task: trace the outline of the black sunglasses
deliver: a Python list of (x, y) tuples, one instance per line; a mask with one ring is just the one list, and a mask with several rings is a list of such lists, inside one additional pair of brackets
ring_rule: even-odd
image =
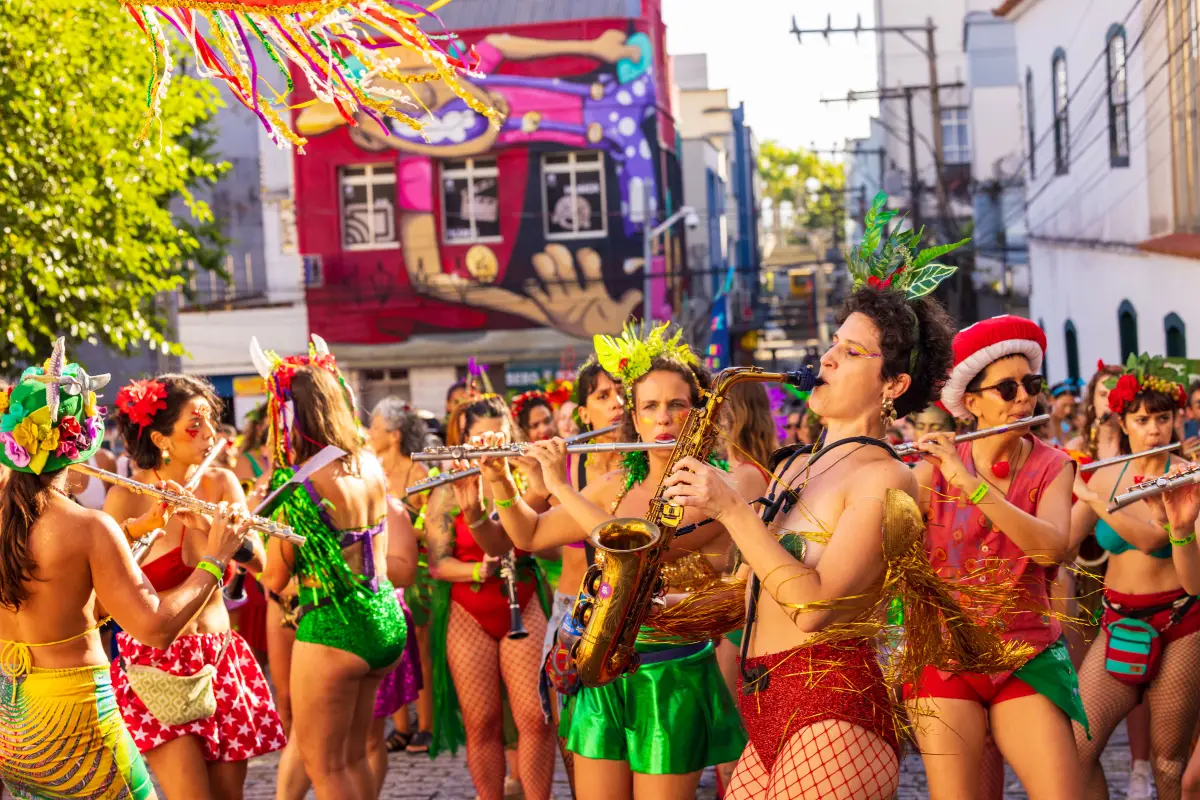
[(975, 393), (979, 393), (991, 389), (996, 391), (1004, 402), (1012, 402), (1017, 396), (1019, 386), (1023, 386), (1026, 392), (1030, 397), (1034, 397), (1041, 393), (1046, 379), (1041, 375), (1035, 374), (1030, 374), (1023, 377), (1020, 381), (1010, 378), (1002, 380), (995, 384), (979, 388)]

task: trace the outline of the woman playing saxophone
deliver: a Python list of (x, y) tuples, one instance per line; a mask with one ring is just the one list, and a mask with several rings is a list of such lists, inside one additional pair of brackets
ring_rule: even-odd
[[(680, 646), (638, 642), (642, 668), (603, 687), (579, 689), (563, 710), (560, 732), (574, 757), (577, 798), (584, 800), (604, 798), (672, 798), (693, 796), (704, 767), (735, 760), (746, 741), (733, 703), (721, 676), (710, 641)], [(567, 478), (565, 445), (558, 439), (535, 444), (530, 453), (540, 462), (547, 487), (560, 504), (539, 516), (519, 497), (503, 462), (487, 459), (480, 463), (497, 504), (503, 530), (493, 524), (476, 531), (476, 538), (489, 553), (499, 555), (513, 546), (534, 550), (582, 542), (596, 526), (620, 517), (645, 517), (670, 458), (670, 450), (626, 454), (619, 469), (589, 481), (583, 491), (574, 490)], [(597, 341), (601, 364), (624, 383), (626, 402), (621, 439), (668, 442), (679, 436), (692, 409), (701, 406), (701, 391), (709, 387), (709, 377), (689, 348), (663, 336), (665, 325), (641, 340), (628, 330), (621, 340)], [(728, 553), (731, 541), (720, 524), (706, 524), (671, 544), (663, 574), (668, 593), (678, 593), (697, 588), (719, 577), (707, 555)], [(681, 523), (683, 527), (705, 521), (702, 513), (688, 512)], [(606, 358), (616, 348), (624, 348), (630, 357)]]

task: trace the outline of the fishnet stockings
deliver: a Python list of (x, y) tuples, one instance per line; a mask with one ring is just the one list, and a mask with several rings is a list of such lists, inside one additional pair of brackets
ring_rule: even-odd
[(519, 737), (517, 755), (524, 795), (531, 800), (549, 800), (553, 779), (555, 742), (550, 728), (545, 724), (537, 691), (537, 673), (546, 620), (538, 603), (533, 599), (524, 609), (522, 618), (529, 637), (520, 640), (506, 639), (496, 643), (459, 604), (452, 603), (447, 633), (447, 659), (461, 708), (466, 731), (467, 765), (480, 800), (503, 800), (506, 767), (502, 733), (503, 723), (500, 682), (502, 676)]
[[(1196, 671), (1200, 668), (1200, 633), (1195, 633), (1168, 644), (1164, 647), (1158, 674), (1148, 687), (1145, 695), (1151, 714), (1151, 761), (1159, 800), (1178, 800), (1181, 796), (1181, 781), (1188, 758), (1192, 732), (1200, 707), (1200, 683), (1195, 680)], [(1107, 785), (1099, 757), (1114, 729), (1133, 709), (1138, 701), (1138, 688), (1115, 680), (1104, 668), (1107, 635), (1102, 631), (1089, 650), (1079, 671), (1081, 694), (1093, 737), (1090, 743), (1079, 724), (1073, 726), (1088, 800), (1102, 800), (1108, 797)]]
[(863, 728), (842, 720), (828, 720), (804, 727), (791, 736), (769, 775), (753, 744), (748, 745), (737, 765), (725, 794), (726, 800), (885, 800), (894, 796), (899, 784), (899, 762), (895, 750), (884, 740)]

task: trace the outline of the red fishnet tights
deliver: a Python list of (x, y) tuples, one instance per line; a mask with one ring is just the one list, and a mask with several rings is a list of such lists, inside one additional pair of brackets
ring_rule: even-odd
[(518, 734), (517, 755), (524, 795), (531, 800), (549, 800), (553, 781), (555, 740), (551, 730), (545, 723), (537, 690), (537, 675), (546, 619), (535, 598), (524, 609), (522, 618), (529, 635), (522, 640), (504, 639), (498, 642), (491, 638), (467, 611), (455, 603), (451, 604), (447, 634), (447, 661), (458, 697), (466, 733), (466, 760), (473, 782), (481, 800), (503, 800), (506, 767), (503, 740), (503, 723), (500, 682), (502, 677)]
[(791, 736), (775, 763), (773, 770), (768, 774), (753, 744), (748, 745), (737, 765), (725, 794), (725, 800), (888, 800), (896, 793), (899, 783), (899, 762), (895, 750), (884, 740), (863, 728), (843, 720), (828, 720), (804, 727)]
[[(1179, 800), (1182, 791), (1181, 784), (1191, 745), (1191, 737), (1200, 707), (1200, 682), (1195, 678), (1200, 666), (1200, 633), (1194, 633), (1167, 644), (1163, 649), (1158, 673), (1144, 693), (1151, 717), (1151, 762), (1159, 800)], [(1073, 725), (1088, 800), (1108, 797), (1107, 786), (1099, 758), (1114, 729), (1138, 704), (1138, 688), (1116, 680), (1105, 669), (1107, 635), (1102, 631), (1089, 649), (1079, 670), (1080, 691), (1093, 739), (1089, 742), (1080, 725)]]

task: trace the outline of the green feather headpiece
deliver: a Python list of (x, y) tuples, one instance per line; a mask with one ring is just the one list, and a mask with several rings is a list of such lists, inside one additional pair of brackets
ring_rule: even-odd
[(634, 326), (627, 323), (620, 337), (596, 335), (593, 340), (598, 361), (607, 372), (620, 380), (625, 388), (627, 402), (632, 402), (630, 389), (634, 383), (648, 372), (654, 358), (664, 358), (677, 361), (688, 366), (698, 366), (699, 360), (688, 344), (681, 341), (683, 330), (678, 330), (669, 339), (665, 335), (670, 325), (668, 321), (653, 327), (646, 336), (640, 336)]

